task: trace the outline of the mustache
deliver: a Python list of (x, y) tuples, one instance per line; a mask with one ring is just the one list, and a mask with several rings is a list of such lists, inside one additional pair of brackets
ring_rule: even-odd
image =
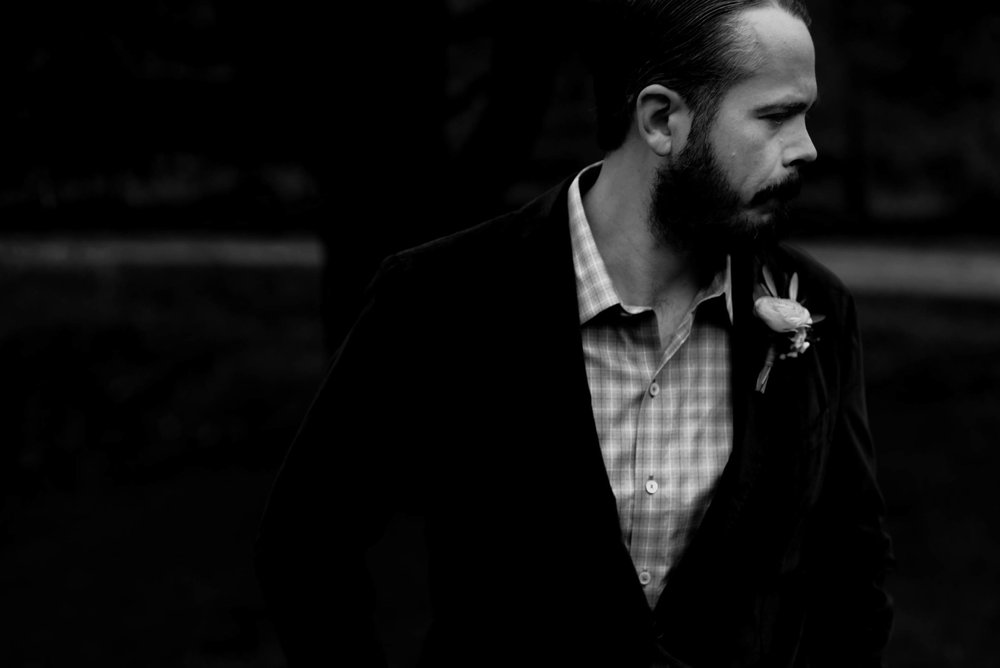
[(758, 205), (775, 199), (784, 202), (794, 199), (800, 192), (802, 187), (802, 178), (797, 172), (791, 174), (786, 178), (779, 182), (767, 186), (758, 192), (751, 200), (751, 205)]

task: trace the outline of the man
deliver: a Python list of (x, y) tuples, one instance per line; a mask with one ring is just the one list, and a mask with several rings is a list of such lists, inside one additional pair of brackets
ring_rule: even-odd
[(644, 0), (614, 3), (618, 11), (602, 24), (614, 35), (596, 73), (600, 138), (607, 157), (516, 213), (387, 259), (370, 289), (368, 303), (342, 347), (276, 482), (259, 540), (259, 572), (282, 640), (293, 665), (378, 665), (381, 658), (371, 616), (373, 605), (363, 555), (396, 510), (420, 513), (425, 519), (432, 615), (422, 666), (880, 666), (892, 617), (881, 579), (892, 561), (867, 422), (857, 323), (852, 299), (838, 280), (801, 254), (770, 241), (772, 229), (798, 184), (800, 168), (817, 157), (804, 120), (817, 95), (813, 49), (804, 10), (796, 1)]

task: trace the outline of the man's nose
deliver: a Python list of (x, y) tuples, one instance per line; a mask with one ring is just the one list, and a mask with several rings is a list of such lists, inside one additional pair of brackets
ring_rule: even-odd
[(818, 153), (807, 130), (803, 128), (796, 138), (794, 142), (787, 147), (786, 151), (785, 162), (786, 166), (795, 166), (810, 163), (816, 160)]

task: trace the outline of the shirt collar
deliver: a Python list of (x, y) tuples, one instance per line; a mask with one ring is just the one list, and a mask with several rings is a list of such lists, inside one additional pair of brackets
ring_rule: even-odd
[[(583, 325), (607, 309), (617, 306), (625, 309), (613, 286), (605, 264), (597, 248), (582, 202), (581, 178), (593, 180), (597, 173), (587, 173), (600, 168), (601, 162), (597, 162), (583, 169), (574, 179), (569, 188), (568, 207), (571, 240), (577, 288), (580, 324)], [(727, 256), (725, 266), (714, 278), (710, 285), (699, 293), (694, 302), (693, 310), (708, 299), (724, 296), (730, 324), (733, 318), (731, 279), (731, 258)]]

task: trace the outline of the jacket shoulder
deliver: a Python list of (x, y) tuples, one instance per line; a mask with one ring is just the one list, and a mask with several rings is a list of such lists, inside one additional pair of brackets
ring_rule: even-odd
[(569, 184), (567, 180), (519, 208), (515, 210), (451, 234), (402, 251), (388, 257), (383, 261), (380, 273), (391, 273), (402, 278), (403, 282), (446, 284), (451, 293), (471, 283), (482, 287), (483, 281), (494, 282), (519, 270), (519, 263), (526, 255), (559, 235), (560, 220), (568, 223), (565, 200)]

